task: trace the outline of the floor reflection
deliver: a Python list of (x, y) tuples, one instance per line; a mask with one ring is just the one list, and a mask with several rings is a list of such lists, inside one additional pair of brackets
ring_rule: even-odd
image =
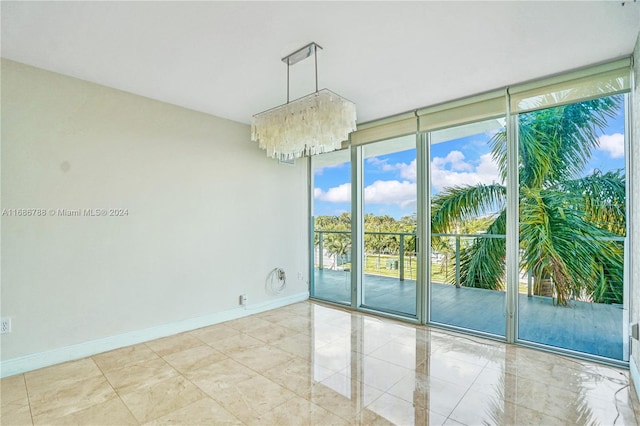
[[(523, 340), (619, 360), (624, 359), (625, 352), (623, 333), (623, 311), (620, 305), (571, 301), (568, 308), (556, 306), (550, 298), (537, 296), (529, 297), (525, 294), (518, 294), (519, 325), (518, 336)], [(465, 287), (460, 288), (450, 285), (431, 283), (431, 322), (451, 325), (504, 337), (506, 323), (505, 310), (505, 292)], [(374, 307), (411, 316), (416, 314), (416, 281), (412, 280), (399, 281), (398, 278), (367, 275), (368, 288), (367, 305)], [(348, 272), (315, 269), (314, 297), (324, 300), (346, 303), (350, 302), (350, 276)]]
[(497, 342), (389, 320), (307, 301), (165, 338), (2, 379), (0, 424), (119, 424), (347, 425), (508, 424), (609, 424), (637, 425), (640, 411), (635, 392), (630, 386), (627, 371)]
[[(334, 408), (337, 415), (363, 422), (387, 421), (396, 424), (442, 424), (446, 422), (456, 424), (614, 424), (637, 424), (633, 395), (628, 386), (628, 371), (621, 370), (483, 339), (388, 320), (312, 303), (312, 340), (315, 383), (310, 398)], [(326, 378), (329, 370), (335, 372)]]

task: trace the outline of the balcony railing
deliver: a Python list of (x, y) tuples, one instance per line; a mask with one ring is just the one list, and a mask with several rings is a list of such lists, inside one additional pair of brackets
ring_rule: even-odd
[[(415, 250), (410, 250), (411, 242), (407, 240), (417, 237), (415, 233), (403, 232), (371, 232), (367, 231), (365, 234), (365, 246), (368, 237), (389, 237), (388, 244), (393, 247), (383, 247), (380, 243), (380, 253), (368, 253), (370, 254), (390, 256), (398, 256), (399, 260), (391, 259), (390, 269), (397, 269), (401, 281), (405, 281), (405, 273), (406, 267), (405, 263), (406, 257), (412, 258), (416, 256)], [(315, 231), (316, 244), (318, 247), (318, 258), (317, 267), (320, 269), (325, 269), (324, 258), (325, 249), (326, 245), (324, 236), (331, 235), (339, 236), (330, 243), (335, 245), (330, 252), (336, 257), (335, 266), (338, 266), (351, 263), (351, 231), (337, 231), (319, 230)]]
[[(401, 282), (405, 280), (407, 267), (406, 258), (412, 259), (416, 258), (415, 243), (416, 234), (408, 232), (384, 232), (364, 231), (365, 245), (370, 238), (380, 237), (387, 238), (385, 245), (381, 240), (378, 244), (377, 250), (368, 250), (365, 256), (385, 256), (387, 270), (398, 270), (398, 277)], [(349, 270), (351, 262), (351, 231), (315, 230), (315, 244), (318, 249), (315, 263), (318, 269), (326, 269), (325, 257), (334, 257), (333, 265), (328, 265), (328, 269), (336, 269)], [(452, 251), (448, 253), (436, 250), (432, 245), (431, 258), (432, 264), (439, 264), (453, 254), (452, 258), (455, 276), (449, 275), (448, 271), (436, 278), (432, 276), (432, 281), (452, 282), (457, 287), (461, 287), (460, 274), (460, 255), (465, 239), (489, 238), (506, 239), (504, 234), (468, 234), (434, 233), (431, 238), (450, 239), (449, 245)], [(520, 274), (519, 292), (525, 293), (529, 296), (533, 296), (533, 279), (530, 271), (522, 270)], [(365, 274), (388, 275), (379, 272), (382, 265), (376, 264), (377, 271), (366, 267), (365, 261)], [(624, 237), (606, 238), (624, 245)], [(571, 298), (586, 301), (584, 295), (575, 295)], [(416, 279), (412, 272), (409, 279)], [(325, 251), (329, 244), (329, 249), (325, 254)]]
[[(406, 259), (407, 256), (416, 257), (415, 244), (416, 233), (406, 232), (387, 232), (365, 231), (365, 246), (368, 237), (389, 237), (391, 247), (383, 247), (381, 244), (378, 252), (368, 252), (367, 255), (381, 255), (398, 257), (398, 261), (386, 259), (393, 262), (389, 269), (397, 269), (401, 281), (405, 281)], [(351, 254), (350, 250), (351, 244), (351, 231), (318, 230), (314, 232), (316, 236), (316, 244), (318, 247), (318, 259), (317, 266), (320, 270), (325, 268), (324, 260), (325, 240), (325, 236), (330, 235), (342, 236), (342, 241), (338, 242), (338, 248), (342, 250), (333, 250), (332, 253), (336, 259), (333, 266), (337, 267), (346, 264), (350, 264)], [(431, 237), (448, 237), (455, 240), (454, 258), (455, 272), (455, 283), (458, 288), (460, 285), (460, 264), (459, 260), (461, 247), (461, 238), (505, 238), (505, 235), (481, 234), (456, 234), (434, 233)], [(408, 249), (407, 240), (413, 237), (413, 250)], [(436, 258), (442, 254), (432, 249), (432, 262)]]

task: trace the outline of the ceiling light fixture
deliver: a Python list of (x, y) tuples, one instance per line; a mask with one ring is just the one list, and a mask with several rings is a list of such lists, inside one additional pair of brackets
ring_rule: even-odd
[[(259, 147), (267, 151), (267, 156), (285, 161), (300, 157), (334, 151), (341, 148), (342, 142), (348, 140), (349, 133), (356, 130), (356, 112), (354, 103), (327, 89), (318, 90), (317, 50), (323, 48), (313, 42), (282, 58), (287, 65), (287, 103), (255, 115), (252, 120), (251, 139), (259, 143)], [(289, 97), (289, 70), (291, 66), (307, 58), (314, 54), (315, 64), (315, 92), (290, 102)]]

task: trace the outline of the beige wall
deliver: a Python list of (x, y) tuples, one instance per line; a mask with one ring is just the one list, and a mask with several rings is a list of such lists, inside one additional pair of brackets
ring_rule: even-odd
[[(632, 97), (633, 101), (632, 108), (632, 136), (630, 177), (632, 197), (629, 204), (631, 208), (630, 224), (630, 239), (633, 244), (629, 251), (631, 262), (631, 279), (632, 287), (630, 323), (640, 323), (640, 207), (640, 153), (640, 39), (640, 35), (636, 42), (634, 53), (634, 63), (635, 86)], [(632, 339), (632, 364), (632, 372), (637, 373), (640, 366), (640, 344), (638, 340)], [(640, 377), (635, 375), (635, 386), (640, 398)]]
[[(12, 317), (13, 333), (1, 336), (2, 361), (8, 360), (138, 331), (186, 320), (238, 309), (238, 295), (247, 293), (249, 305), (240, 315), (252, 313), (251, 308), (303, 296), (308, 292), (306, 161), (297, 161), (295, 166), (278, 164), (251, 142), (249, 126), (16, 63), (2, 60), (2, 209), (35, 208), (57, 211), (44, 217), (2, 217), (2, 317)], [(125, 217), (60, 217), (57, 209), (99, 209), (121, 208), (129, 211)], [(281, 295), (270, 294), (265, 288), (265, 277), (275, 266), (286, 269), (289, 285)]]

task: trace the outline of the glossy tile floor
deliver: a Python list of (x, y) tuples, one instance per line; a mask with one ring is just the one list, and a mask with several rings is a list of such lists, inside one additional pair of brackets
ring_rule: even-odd
[[(550, 298), (538, 296), (529, 297), (525, 294), (518, 294), (519, 339), (619, 360), (623, 360), (623, 311), (621, 305), (569, 301), (569, 308), (555, 305)], [(504, 337), (506, 325), (505, 302), (506, 292), (466, 287), (457, 288), (452, 285), (432, 282), (431, 287), (431, 321), (484, 332)], [(401, 281), (397, 278), (365, 274), (363, 287), (365, 296), (364, 304), (369, 307), (415, 315), (416, 309), (416, 281), (408, 279)], [(350, 304), (350, 272), (316, 269), (314, 273), (315, 284), (313, 296), (322, 299)]]
[(343, 425), (356, 424), (468, 424), (604, 424), (636, 425), (640, 419), (640, 405), (630, 385), (627, 371), (425, 327), (417, 327), (305, 301), (279, 309), (75, 361), (1, 379), (1, 425), (38, 424), (121, 425), (134, 424)]

